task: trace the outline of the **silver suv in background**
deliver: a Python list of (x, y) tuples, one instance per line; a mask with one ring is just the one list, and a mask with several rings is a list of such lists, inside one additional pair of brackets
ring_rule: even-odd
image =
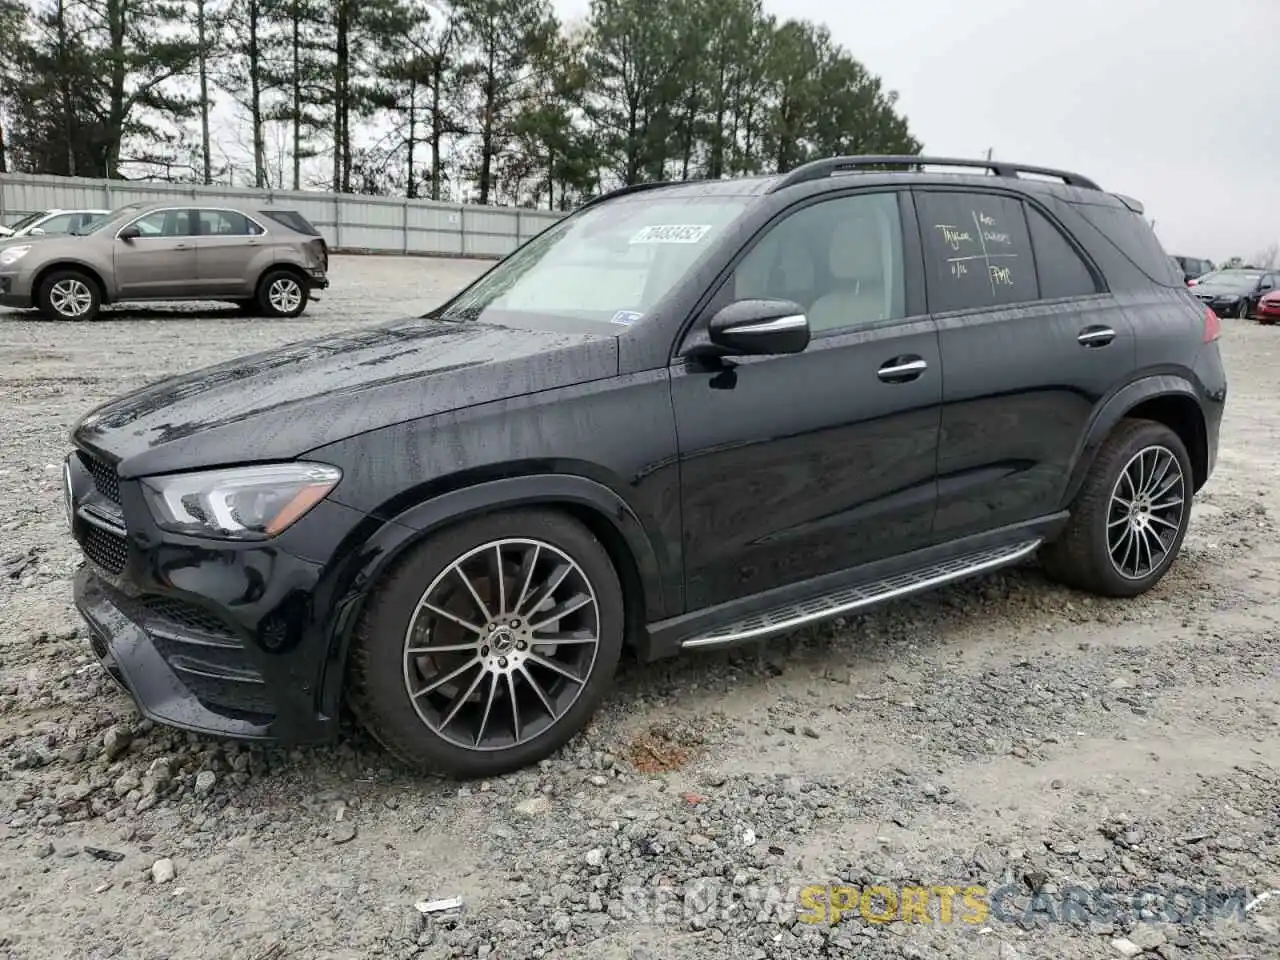
[(109, 215), (111, 211), (99, 209), (53, 209), (30, 214), (7, 226), (0, 225), (0, 241), (29, 236), (63, 235), (81, 232), (91, 224), (104, 217)]
[(327, 287), (328, 250), (324, 239), (304, 217), (294, 210), (219, 204), (153, 203), (127, 205), (82, 229), (79, 234), (0, 244), (0, 306), (36, 307), (49, 319), (92, 320), (104, 304), (132, 301), (231, 301), (252, 314), (290, 318), (302, 314), (313, 291)]

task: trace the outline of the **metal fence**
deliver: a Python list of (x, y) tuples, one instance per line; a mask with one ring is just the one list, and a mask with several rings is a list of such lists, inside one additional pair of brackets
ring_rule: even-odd
[(483, 257), (502, 257), (564, 215), (556, 212), (302, 191), (275, 191), (258, 189), (17, 174), (0, 175), (0, 223), (9, 224), (25, 215), (49, 209), (111, 209), (134, 202), (176, 202), (245, 204), (250, 206), (268, 203), (295, 209), (312, 222), (335, 251)]

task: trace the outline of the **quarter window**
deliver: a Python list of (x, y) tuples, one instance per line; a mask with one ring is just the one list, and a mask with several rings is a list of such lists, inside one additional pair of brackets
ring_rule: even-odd
[(1035, 267), (1021, 200), (989, 194), (923, 191), (916, 194), (924, 246), (927, 290), (932, 313), (979, 308), (992, 308), (1036, 300), (1038, 295)]
[(1053, 223), (1034, 207), (1025, 205), (1037, 273), (1040, 298), (1045, 299), (1092, 295), (1099, 292), (1093, 273), (1074, 248)]
[(733, 299), (778, 299), (794, 301), (804, 308), (814, 333), (862, 325), (905, 316), (905, 290), (900, 216), (897, 193), (886, 192), (842, 197), (813, 204), (790, 215), (770, 229), (735, 268), (731, 283)]

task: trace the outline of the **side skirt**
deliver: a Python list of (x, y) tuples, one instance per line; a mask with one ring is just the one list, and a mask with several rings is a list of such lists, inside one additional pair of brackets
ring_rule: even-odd
[(805, 626), (1011, 565), (1033, 554), (1041, 544), (1052, 538), (1069, 516), (1064, 512), (1037, 521), (875, 563), (801, 584), (649, 625), (647, 643), (640, 647), (641, 660), (655, 660), (688, 649), (727, 647), (784, 634)]

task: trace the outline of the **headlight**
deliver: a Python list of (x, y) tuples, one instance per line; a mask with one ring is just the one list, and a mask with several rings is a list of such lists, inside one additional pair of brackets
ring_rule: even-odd
[(333, 466), (310, 463), (291, 463), (266, 465), (145, 478), (141, 482), (143, 492), (157, 525), (172, 532), (223, 539), (251, 540), (264, 539), (283, 532), (325, 497), (339, 482), (342, 472)]
[(19, 245), (6, 248), (0, 252), (0, 264), (8, 265), (14, 263), (26, 254), (31, 248), (31, 244)]

